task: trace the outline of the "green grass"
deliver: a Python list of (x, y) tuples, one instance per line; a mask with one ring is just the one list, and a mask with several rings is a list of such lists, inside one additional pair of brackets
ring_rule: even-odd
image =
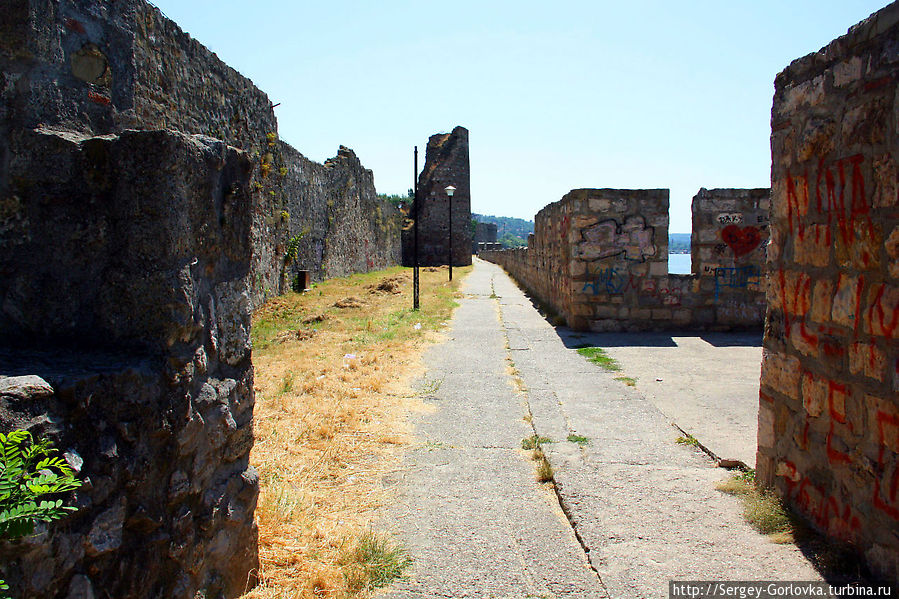
[(589, 442), (589, 437), (573, 434), (569, 434), (567, 438), (567, 442), (575, 443), (581, 446), (587, 445)]
[(592, 346), (577, 347), (577, 353), (585, 357), (591, 362), (608, 371), (617, 372), (621, 370), (620, 364), (610, 356), (607, 353), (603, 348)]
[(623, 383), (628, 386), (635, 387), (637, 379), (632, 377), (622, 376), (614, 377), (614, 379)]
[(699, 447), (700, 445), (699, 441), (696, 438), (689, 434), (686, 434), (686, 436), (680, 436), (675, 439), (676, 443), (695, 447)]
[(532, 437), (527, 437), (522, 440), (521, 445), (522, 449), (527, 450), (531, 450), (539, 448), (541, 444), (546, 444), (554, 442), (550, 438), (536, 435), (530, 436)]
[(353, 567), (344, 569), (344, 574), (347, 580), (347, 586), (352, 590), (372, 590), (386, 586), (395, 580), (403, 577), (404, 572), (412, 563), (412, 559), (403, 547), (395, 544), (385, 535), (378, 535), (372, 532), (366, 532), (360, 538), (353, 553), (350, 557)]
[(281, 394), (288, 393), (293, 389), (294, 380), (295, 376), (293, 372), (289, 371), (283, 376), (281, 383), (280, 392)]

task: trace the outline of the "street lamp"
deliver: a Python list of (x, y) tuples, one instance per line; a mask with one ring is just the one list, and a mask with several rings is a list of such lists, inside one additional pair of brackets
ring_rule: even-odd
[(453, 195), (456, 189), (454, 186), (450, 185), (445, 188), (445, 192), (447, 193), (449, 200), (449, 281), (452, 281), (453, 267), (453, 231), (452, 227), (453, 221), (452, 201)]

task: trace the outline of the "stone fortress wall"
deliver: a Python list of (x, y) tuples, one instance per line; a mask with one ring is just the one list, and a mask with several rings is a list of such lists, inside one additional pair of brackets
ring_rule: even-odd
[[(2, 73), (0, 116), (0, 153), (15, 129), (40, 127), (103, 135), (130, 129), (169, 129), (210, 136), (247, 152), (256, 164), (253, 183), (254, 211), (252, 275), (250, 281), (254, 305), (288, 288), (292, 270), (309, 270), (314, 280), (385, 267), (399, 262), (401, 217), (394, 205), (377, 199), (371, 172), (363, 167), (352, 151), (342, 147), (337, 156), (322, 165), (309, 160), (277, 137), (277, 122), (269, 97), (146, 2), (135, 0), (111, 3), (94, 0), (12, 0), (0, 29), (0, 69)], [(284, 257), (291, 239), (296, 238), (296, 257), (285, 270)]]
[[(470, 200), (469, 133), (464, 127), (456, 126), (450, 134), (444, 133), (432, 135), (427, 144), (425, 164), (418, 181), (418, 197), (420, 204), (418, 210), (419, 264), (425, 266), (449, 264), (449, 225), (452, 220), (452, 250), (453, 266), (471, 265), (472, 243)], [(412, 265), (414, 250), (413, 232), (411, 228), (404, 231), (403, 241), (405, 264)], [(450, 216), (450, 201), (444, 189), (451, 185), (456, 188), (452, 200), (452, 213)]]
[(899, 185), (896, 162), (899, 157), (899, 4), (894, 3), (857, 25), (817, 53), (798, 59), (777, 76), (772, 114), (772, 189), (771, 240), (768, 251), (770, 278), (761, 383), (758, 440), (758, 477), (826, 534), (856, 544), (876, 573), (894, 580), (899, 576), (899, 495), (899, 266)]
[(676, 329), (719, 330), (761, 327), (764, 316), (765, 252), (767, 229), (768, 190), (702, 189), (693, 200), (694, 275), (668, 274), (668, 190), (578, 189), (542, 209), (535, 218), (535, 231), (525, 249), (481, 252), (480, 257), (502, 265), (543, 303), (560, 315), (573, 329), (601, 331)]
[(254, 511), (259, 485), (248, 459), (252, 443), (253, 377), (249, 343), (250, 311), (267, 297), (287, 289), (297, 269), (321, 278), (386, 267), (400, 261), (399, 211), (376, 197), (371, 173), (347, 147), (323, 165), (312, 162), (277, 138), (277, 124), (269, 97), (149, 5), (139, 0), (10, 0), (4, 4), (0, 32), (0, 431), (22, 428), (51, 437), (86, 483), (75, 495), (79, 511), (32, 539), (0, 546), (6, 574), (17, 596), (65, 597), (114, 596), (237, 596), (246, 589), (258, 564)]

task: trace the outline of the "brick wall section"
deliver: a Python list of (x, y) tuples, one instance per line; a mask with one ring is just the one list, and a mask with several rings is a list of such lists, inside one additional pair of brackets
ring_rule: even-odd
[[(572, 191), (561, 200), (542, 209), (535, 218), (535, 231), (527, 249), (480, 253), (481, 257), (502, 265), (541, 301), (565, 318), (570, 327), (582, 330), (609, 331), (680, 329), (726, 330), (761, 327), (764, 311), (763, 276), (739, 270), (744, 265), (755, 265), (758, 254), (745, 253), (746, 261), (721, 262), (705, 275), (668, 275), (668, 190), (581, 189)], [(731, 214), (739, 210), (755, 219), (764, 209), (763, 190), (714, 190), (719, 194), (706, 197), (694, 206), (701, 217), (717, 213), (718, 207), (727, 206)], [(706, 239), (719, 234), (720, 226), (699, 218), (699, 231)], [(764, 247), (761, 243), (752, 250), (764, 253)]]
[[(431, 136), (428, 141), (425, 164), (418, 181), (419, 213), (419, 265), (440, 265), (449, 263), (449, 242), (450, 202), (444, 188), (451, 185), (456, 188), (452, 200), (453, 264), (459, 266), (471, 264), (472, 237), (470, 224), (471, 218), (470, 202), (469, 137), (468, 130), (458, 125), (450, 134), (441, 133)], [(412, 234), (410, 230), (404, 243), (408, 249), (412, 247)], [(406, 251), (407, 256), (411, 256), (411, 251)]]
[(705, 299), (696, 301), (708, 312), (708, 307), (714, 307), (714, 323), (757, 325), (763, 321), (765, 312), (766, 249), (769, 236), (768, 229), (770, 198), (770, 188), (740, 189), (709, 189), (702, 188), (692, 200), (691, 271), (700, 278), (698, 293)]
[(797, 60), (776, 77), (772, 118), (772, 221), (768, 255), (770, 274), (760, 397), (758, 479), (774, 487), (790, 504), (828, 535), (856, 543), (879, 574), (899, 578), (899, 542), (895, 534), (899, 521), (899, 463), (899, 201), (896, 160), (899, 156), (897, 81), (899, 73), (899, 5), (894, 2), (818, 52)]

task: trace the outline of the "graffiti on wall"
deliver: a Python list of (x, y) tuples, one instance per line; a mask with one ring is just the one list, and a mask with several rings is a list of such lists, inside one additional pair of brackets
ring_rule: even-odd
[(752, 265), (739, 267), (717, 267), (714, 269), (715, 285), (715, 299), (718, 300), (720, 290), (724, 288), (731, 288), (735, 289), (746, 288), (751, 283), (759, 283), (760, 273), (758, 266)]
[(672, 306), (681, 306), (682, 289), (660, 285), (656, 279), (648, 277), (640, 277), (617, 267), (607, 267), (593, 271), (591, 279), (587, 280), (582, 288), (582, 293), (592, 293), (593, 297), (601, 294), (620, 295), (630, 291), (636, 292), (639, 296), (657, 298), (663, 305)]
[(585, 260), (592, 261), (617, 256), (623, 256), (627, 261), (645, 262), (648, 257), (657, 256), (657, 248), (654, 243), (654, 227), (647, 227), (643, 216), (630, 216), (625, 219), (624, 223), (620, 224), (614, 219), (605, 220), (586, 228), (581, 231), (583, 241), (579, 242), (576, 249), (576, 257)]
[(736, 224), (729, 224), (722, 229), (721, 233), (721, 237), (725, 244), (732, 250), (735, 257), (741, 257), (750, 253), (756, 249), (762, 243), (762, 236), (758, 228), (754, 226), (749, 226), (741, 227)]

